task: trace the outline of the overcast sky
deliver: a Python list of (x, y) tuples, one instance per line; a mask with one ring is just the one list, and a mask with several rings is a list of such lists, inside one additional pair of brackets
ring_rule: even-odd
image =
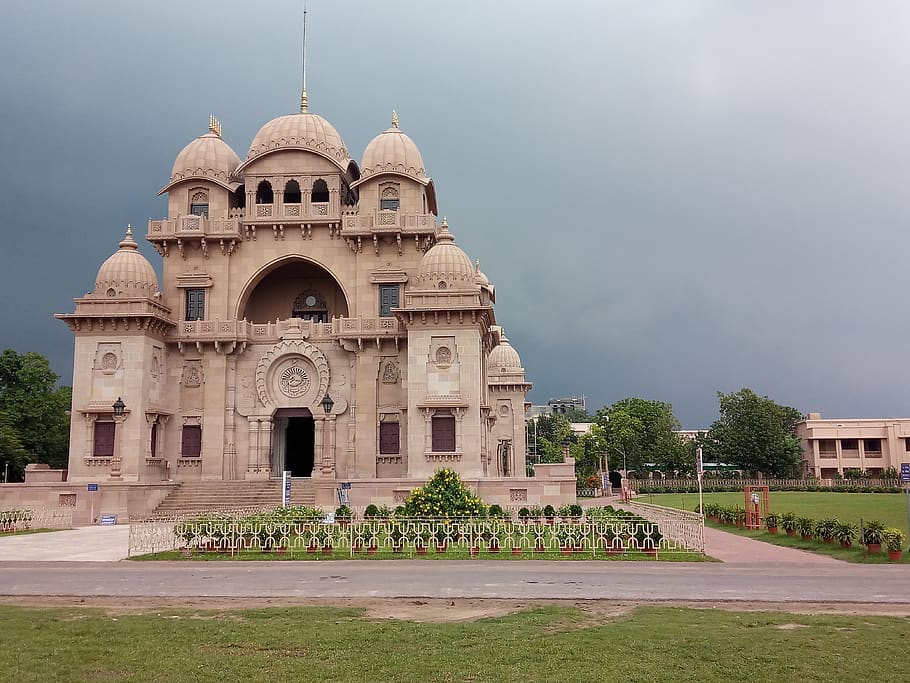
[[(831, 417), (907, 417), (910, 315), (906, 302), (910, 240), (907, 182), (910, 177), (910, 6), (904, 2), (565, 1), (429, 2), (423, 0), (344, 3), (309, 1), (308, 85), (310, 110), (332, 121), (357, 161), (369, 139), (389, 125), (392, 108), (419, 147), (456, 240), (497, 285), (497, 317), (524, 361), (534, 400), (584, 393), (593, 409), (630, 395), (670, 401), (685, 427), (706, 427), (717, 415), (716, 392), (748, 387), (801, 410)], [(95, 273), (130, 223), (144, 236), (148, 217), (164, 217), (167, 201), (154, 194), (167, 183), (174, 157), (185, 144), (206, 130), (210, 112), (221, 119), (226, 140), (242, 158), (261, 124), (297, 109), (300, 83), (300, 3), (296, 1), (7, 2), (0, 24), (0, 221), (0, 347), (44, 353), (67, 383), (71, 380), (72, 334), (52, 314), (73, 310), (72, 298), (93, 289)], [(140, 249), (160, 271), (160, 259), (145, 242)]]

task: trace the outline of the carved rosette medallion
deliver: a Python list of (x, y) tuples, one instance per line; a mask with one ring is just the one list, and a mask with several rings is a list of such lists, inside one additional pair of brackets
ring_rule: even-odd
[(279, 379), (278, 386), (282, 393), (291, 398), (298, 398), (306, 394), (310, 387), (310, 379), (304, 369), (295, 364), (283, 371)]
[(258, 362), (255, 374), (256, 390), (260, 400), (264, 406), (293, 407), (316, 407), (328, 390), (330, 379), (330, 374), (328, 362), (323, 353), (315, 346), (303, 340), (287, 339), (273, 346)]
[(447, 346), (441, 346), (436, 350), (435, 359), (436, 366), (447, 366), (451, 364), (452, 360), (452, 352)]

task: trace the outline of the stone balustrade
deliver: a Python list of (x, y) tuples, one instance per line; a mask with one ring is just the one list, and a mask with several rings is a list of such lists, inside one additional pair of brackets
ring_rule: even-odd
[(275, 342), (286, 337), (297, 337), (313, 341), (330, 341), (335, 339), (382, 338), (395, 338), (406, 334), (396, 318), (387, 317), (353, 318), (334, 318), (331, 322), (321, 323), (295, 318), (266, 323), (252, 323), (246, 320), (182, 321), (177, 325), (176, 338), (178, 342), (241, 343)]
[(219, 239), (239, 239), (241, 235), (241, 217), (225, 218), (209, 218), (204, 216), (190, 215), (185, 215), (174, 218), (157, 220), (149, 219), (147, 239), (152, 242), (171, 239), (200, 237)]
[(406, 234), (435, 234), (437, 229), (436, 218), (433, 214), (412, 214), (399, 211), (374, 211), (364, 213), (352, 213), (344, 215), (342, 223), (342, 236), (360, 236), (377, 232), (400, 232)]

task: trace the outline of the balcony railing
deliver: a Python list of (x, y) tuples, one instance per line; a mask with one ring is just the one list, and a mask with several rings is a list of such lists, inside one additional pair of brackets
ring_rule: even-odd
[(225, 238), (239, 239), (241, 235), (240, 231), (241, 221), (239, 217), (225, 218), (209, 218), (204, 216), (190, 215), (185, 215), (175, 218), (156, 220), (149, 220), (147, 237), (150, 241), (188, 237)]
[(289, 336), (299, 337), (313, 341), (330, 341), (334, 339), (379, 338), (392, 338), (403, 336), (405, 332), (396, 318), (385, 317), (367, 318), (335, 318), (326, 324), (296, 318), (266, 323), (252, 323), (246, 320), (182, 321), (177, 325), (176, 340), (183, 342), (218, 342), (225, 343), (236, 342), (241, 343), (274, 342)]
[(436, 217), (432, 214), (414, 214), (397, 211), (373, 211), (368, 213), (347, 214), (344, 218), (342, 228), (342, 235), (350, 234), (355, 235), (386, 231), (408, 233), (436, 233)]

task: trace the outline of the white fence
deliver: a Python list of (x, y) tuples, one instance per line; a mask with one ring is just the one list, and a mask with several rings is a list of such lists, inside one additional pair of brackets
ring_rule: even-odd
[(508, 552), (533, 556), (546, 553), (588, 554), (592, 557), (629, 552), (703, 553), (703, 533), (698, 532), (699, 520), (670, 519), (660, 522), (638, 519), (571, 520), (557, 519), (549, 523), (535, 520), (526, 522), (503, 519), (412, 519), (364, 520), (330, 523), (312, 520), (256, 520), (221, 517), (220, 518), (133, 522), (130, 528), (130, 556), (180, 549), (187, 552), (212, 551), (233, 554), (242, 552), (341, 553), (353, 556), (358, 553), (371, 554), (379, 551), (423, 554), (429, 547), (440, 553), (450, 548), (468, 551), (472, 554), (483, 552)]
[(13, 532), (34, 529), (67, 529), (72, 527), (72, 518), (73, 508), (68, 507), (60, 508), (24, 508), (5, 510), (0, 510), (0, 532)]
[(704, 531), (704, 517), (700, 514), (683, 510), (634, 501), (623, 504), (637, 515), (658, 525), (664, 534), (674, 539), (684, 547), (704, 553), (705, 548)]

